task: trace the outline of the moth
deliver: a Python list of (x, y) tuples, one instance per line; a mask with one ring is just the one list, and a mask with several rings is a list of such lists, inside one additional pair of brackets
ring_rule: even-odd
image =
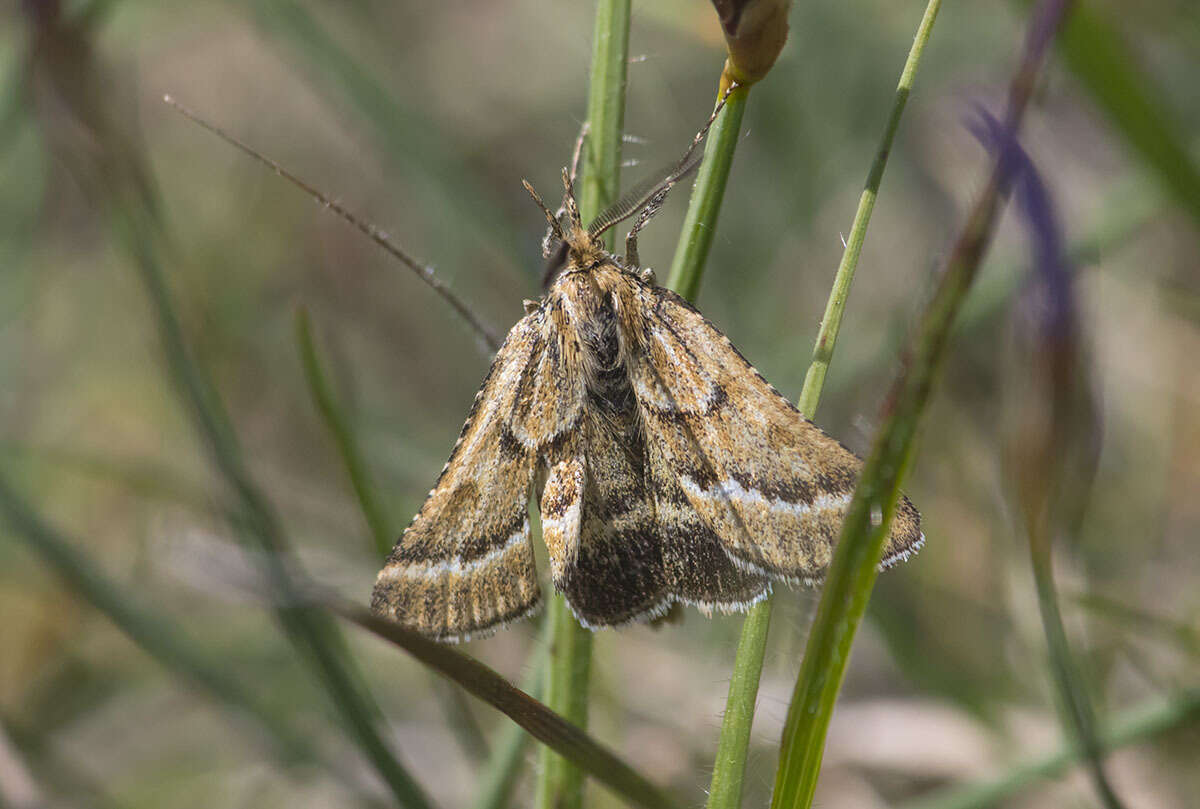
[[(537, 612), (542, 602), (528, 513), (531, 495), (538, 501), (552, 584), (582, 624), (590, 628), (617, 626), (661, 616), (678, 601), (705, 611), (742, 611), (769, 594), (772, 581), (815, 583), (827, 568), (862, 463), (857, 457), (801, 415), (698, 310), (637, 266), (636, 236), (675, 182), (690, 170), (703, 129), (682, 162), (661, 183), (625, 198), (585, 229), (575, 202), (571, 172), (563, 171), (565, 222), (525, 183), (550, 225), (544, 252), (565, 251), (565, 264), (539, 302), (530, 302), (497, 353), (440, 477), (378, 575), (371, 602), (372, 610), (438, 641), (463, 641)], [(923, 542), (918, 512), (905, 496), (898, 505), (882, 564), (886, 567), (911, 555)], [(637, 213), (624, 258), (608, 252), (600, 238), (605, 230)]]

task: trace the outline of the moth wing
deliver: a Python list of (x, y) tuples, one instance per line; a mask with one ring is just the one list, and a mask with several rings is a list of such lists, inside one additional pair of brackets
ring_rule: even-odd
[(543, 531), (549, 553), (552, 578), (578, 620), (586, 627), (618, 626), (663, 615), (672, 601), (664, 567), (663, 548), (651, 498), (640, 471), (640, 453), (626, 444), (628, 437), (618, 433), (605, 415), (586, 413), (579, 429), (551, 460), (549, 476), (541, 500)]
[(656, 435), (648, 434), (646, 442), (646, 458), (648, 489), (652, 495), (658, 540), (661, 544), (664, 572), (673, 599), (696, 606), (706, 613), (715, 608), (722, 611), (744, 610), (770, 593), (770, 583), (761, 574), (740, 568), (725, 551), (719, 537), (702, 514), (689, 501), (676, 474), (670, 450)]
[(556, 329), (571, 378), (578, 381), (589, 405), (568, 434), (563, 434), (545, 453), (547, 476), (540, 503), (543, 533), (549, 556), (552, 581), (580, 622), (589, 627), (620, 625), (662, 614), (672, 601), (664, 569), (662, 544), (657, 529), (652, 497), (644, 471), (644, 439), (639, 426), (639, 416), (624, 370), (609, 357), (607, 345), (616, 353), (615, 323), (604, 297), (597, 294), (590, 278), (577, 274), (558, 281), (563, 316)]
[[(624, 288), (616, 294), (622, 305), (627, 338), (638, 342), (625, 350), (633, 386), (651, 442), (657, 442), (689, 502), (717, 534), (725, 551), (742, 567), (790, 580), (815, 581), (827, 570), (862, 461), (806, 419), (750, 365), (726, 337), (680, 296), (625, 275)], [(901, 498), (885, 550), (884, 567), (906, 558), (922, 544), (918, 513), (907, 498)]]
[(429, 637), (448, 641), (465, 640), (532, 613), (540, 606), (540, 594), (526, 509), (541, 445), (554, 436), (555, 425), (577, 416), (579, 401), (573, 401), (572, 388), (564, 385), (558, 356), (551, 347), (554, 337), (552, 324), (540, 311), (526, 316), (513, 327), (494, 359), (445, 467), (418, 513), (398, 541), (375, 582), (371, 608)]

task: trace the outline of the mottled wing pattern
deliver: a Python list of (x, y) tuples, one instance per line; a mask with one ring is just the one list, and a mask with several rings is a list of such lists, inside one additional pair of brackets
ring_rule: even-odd
[(656, 529), (662, 547), (665, 578), (673, 598), (708, 612), (715, 608), (725, 612), (744, 610), (770, 592), (769, 581), (761, 575), (739, 568), (725, 551), (716, 532), (692, 504), (683, 490), (668, 447), (654, 435), (648, 435), (646, 441), (648, 489), (653, 493)]
[(533, 612), (541, 604), (526, 508), (541, 450), (578, 420), (581, 401), (564, 361), (551, 313), (539, 311), (525, 317), (514, 326), (495, 358), (450, 457), (426, 501), (400, 539), (378, 577), (372, 597), (372, 609), (426, 635), (441, 640), (462, 640)]
[(662, 615), (678, 600), (705, 608), (742, 609), (768, 592), (769, 585), (763, 576), (739, 569), (724, 551), (714, 531), (689, 502), (653, 433), (646, 431), (622, 347), (621, 321), (610, 281), (624, 275), (610, 263), (597, 269), (592, 277), (564, 275), (551, 297), (561, 296), (574, 310), (561, 327), (586, 359), (581, 366), (586, 385), (580, 430), (556, 446), (547, 463), (549, 471), (540, 506), (553, 580), (580, 621), (590, 627), (619, 625)]
[(540, 504), (553, 584), (563, 594), (579, 621), (589, 627), (618, 625), (664, 612), (671, 602), (663, 560), (664, 548), (655, 518), (652, 492), (647, 486), (645, 452), (636, 404), (620, 354), (616, 319), (611, 307), (588, 279), (577, 275), (563, 277), (550, 298), (572, 308), (561, 326), (565, 343), (578, 346), (581, 358), (580, 375), (585, 384), (584, 407), (578, 429), (553, 446), (547, 457), (548, 475)]
[[(556, 589), (562, 592), (579, 621), (590, 628), (618, 625), (660, 614), (671, 604), (663, 563), (663, 539), (658, 532), (652, 502), (643, 482), (641, 447), (626, 443), (618, 428), (595, 413), (586, 414), (571, 466), (582, 469), (586, 484), (575, 507), (579, 516), (571, 555), (560, 564), (551, 552), (552, 575)], [(547, 504), (548, 485), (542, 501)]]
[[(687, 500), (719, 537), (723, 549), (743, 568), (795, 581), (818, 580), (827, 568), (862, 462), (805, 418), (747, 362), (725, 336), (677, 294), (644, 283), (628, 274), (612, 274), (601, 284), (613, 289), (623, 324), (623, 351), (650, 443), (662, 451), (662, 463), (672, 471)], [(884, 566), (915, 552), (922, 540), (918, 514), (906, 497), (899, 504), (885, 553)]]

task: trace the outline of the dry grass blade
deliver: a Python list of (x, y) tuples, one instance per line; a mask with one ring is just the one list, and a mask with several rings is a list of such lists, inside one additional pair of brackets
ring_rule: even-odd
[(588, 735), (537, 700), (515, 687), (489, 667), (444, 645), (425, 638), (350, 602), (335, 601), (328, 603), (331, 609), (348, 621), (400, 647), (422, 663), (462, 686), (473, 695), (499, 710), (544, 744), (626, 800), (647, 809), (667, 809), (674, 805), (662, 792), (639, 773)]
[[(1012, 162), (1002, 155), (996, 162), (953, 247), (937, 287), (919, 321), (911, 344), (910, 359), (893, 384), (882, 423), (860, 475), (825, 583), (785, 723), (772, 808), (811, 807), (823, 756), (826, 735), (856, 634), (870, 599), (902, 481), (913, 456), (917, 432), (941, 367), (955, 319), (977, 273), (1011, 189)], [(1032, 15), (1020, 62), (1010, 82), (1004, 128), (1013, 138), (1027, 107), (1046, 52), (1070, 6), (1069, 0), (1046, 0)]]

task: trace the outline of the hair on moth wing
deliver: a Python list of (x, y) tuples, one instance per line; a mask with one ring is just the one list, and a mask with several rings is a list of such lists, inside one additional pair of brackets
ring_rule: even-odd
[[(657, 619), (684, 603), (705, 611), (742, 611), (769, 594), (772, 580), (812, 583), (824, 576), (861, 467), (860, 460), (806, 418), (762, 377), (720, 331), (683, 298), (658, 286), (637, 265), (637, 234), (660, 207), (671, 187), (696, 167), (698, 146), (721, 108), (719, 104), (686, 153), (665, 175), (630, 191), (585, 228), (574, 195), (574, 170), (564, 169), (562, 210), (553, 213), (526, 181), (525, 186), (548, 221), (544, 252), (553, 261), (542, 300), (530, 302), (496, 354), (441, 475), (379, 574), (371, 599), (372, 609), (436, 640), (459, 641), (484, 634), (540, 608), (541, 597), (527, 512), (530, 495), (537, 496), (552, 583), (580, 622), (591, 629)], [(885, 549), (883, 568), (907, 557), (923, 543), (918, 512), (902, 497)], [(623, 258), (610, 254), (599, 238), (606, 230), (635, 215)]]

